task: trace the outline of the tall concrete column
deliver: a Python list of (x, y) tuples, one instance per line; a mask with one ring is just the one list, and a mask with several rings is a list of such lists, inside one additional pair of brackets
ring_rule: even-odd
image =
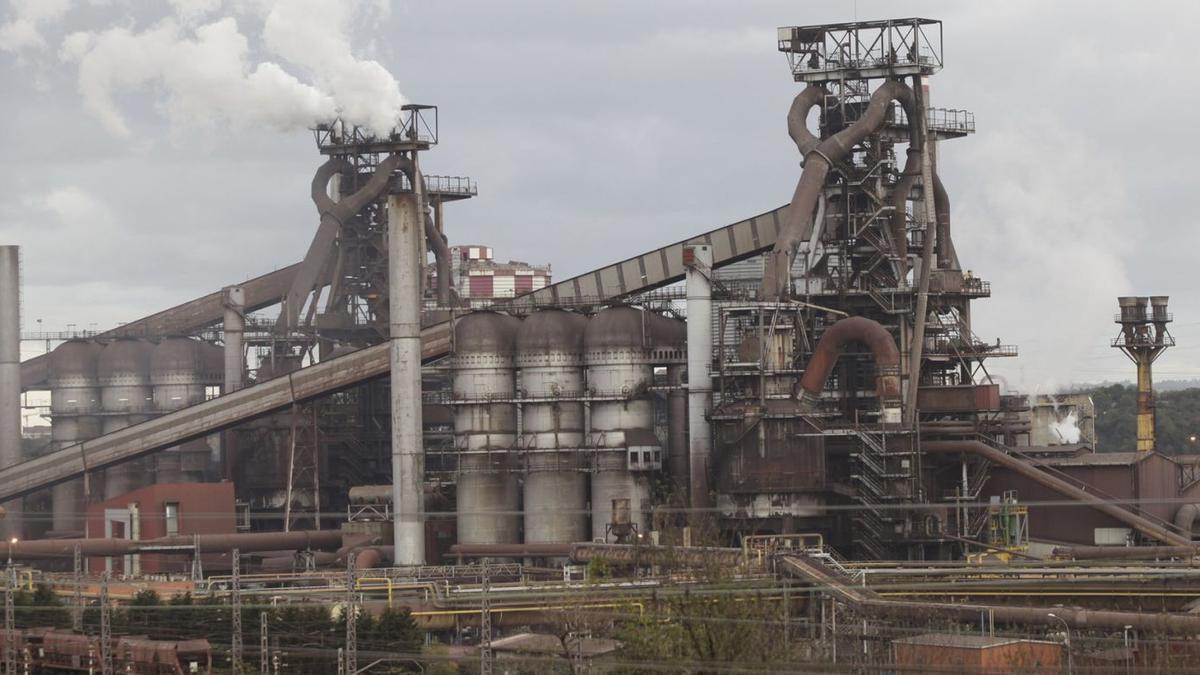
[[(19, 246), (0, 246), (0, 467), (8, 467), (21, 462), (21, 423), (20, 400), (21, 392), (20, 369), (20, 293)], [(21, 500), (15, 500), (2, 505), (7, 512), (5, 519), (1, 522), (5, 540), (22, 536), (21, 515), (22, 509)]]
[(224, 311), (223, 324), (224, 346), (224, 364), (223, 393), (228, 393), (242, 389), (245, 360), (243, 349), (243, 339), (245, 327), (245, 299), (243, 287), (238, 286), (228, 286), (223, 289), (223, 301)]
[[(228, 286), (223, 289), (223, 336), (224, 340), (223, 355), (223, 395), (242, 389), (244, 383), (245, 358), (244, 353), (245, 307), (244, 289), (238, 286)], [(222, 449), (221, 474), (226, 480), (234, 480), (237, 463), (236, 437), (233, 430), (226, 430), (221, 436)]]
[[(421, 388), (421, 265), (423, 258), (423, 222), (419, 194), (390, 194), (387, 202), (388, 224), (392, 470), (393, 475), (394, 545), (396, 564), (425, 564), (423, 486), (424, 466)], [(421, 184), (420, 178), (414, 169), (414, 186)]]
[(711, 407), (712, 315), (711, 293), (712, 251), (706, 244), (684, 247), (684, 262), (686, 270), (687, 347), (688, 383), (688, 405), (690, 504), (692, 508), (704, 508), (710, 506), (709, 464), (712, 444), (710, 426), (706, 416)]

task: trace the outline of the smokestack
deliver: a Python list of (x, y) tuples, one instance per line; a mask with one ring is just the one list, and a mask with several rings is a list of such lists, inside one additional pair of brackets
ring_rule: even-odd
[[(18, 246), (0, 246), (0, 467), (6, 468), (21, 462), (20, 359), (20, 262)], [(2, 505), (7, 512), (6, 519), (0, 522), (5, 540), (22, 537), (20, 502), (16, 500)]]
[(391, 443), (393, 486), (395, 564), (399, 565), (424, 564), (423, 476), (424, 472), (421, 384), (421, 264), (424, 258), (423, 221), (419, 187), (422, 181), (414, 160), (412, 179), (414, 193), (389, 195), (387, 205), (388, 228), (391, 395)]
[(1125, 296), (1118, 298), (1119, 312), (1114, 320), (1121, 326), (1121, 331), (1113, 341), (1112, 346), (1121, 350), (1135, 363), (1137, 370), (1137, 451), (1152, 451), (1156, 449), (1156, 436), (1155, 403), (1152, 380), (1152, 364), (1163, 351), (1176, 343), (1165, 327), (1173, 319), (1167, 308), (1168, 296), (1139, 297)]
[(711, 406), (712, 393), (711, 380), (712, 346), (711, 299), (712, 249), (706, 245), (684, 247), (684, 264), (686, 271), (688, 398), (688, 415), (690, 507), (695, 508), (710, 506), (709, 466), (711, 451), (711, 429), (706, 415)]

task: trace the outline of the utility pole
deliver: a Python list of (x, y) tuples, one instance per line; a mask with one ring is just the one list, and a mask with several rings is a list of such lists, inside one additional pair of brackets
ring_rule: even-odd
[(355, 591), (355, 565), (357, 554), (352, 552), (347, 555), (346, 586), (346, 593), (344, 615), (346, 621), (345, 644), (345, 675), (355, 675), (357, 671), (357, 617)]
[(203, 570), (200, 555), (200, 548), (198, 535), (193, 535), (193, 556), (191, 566), (191, 576), (193, 582), (199, 582), (203, 580)]
[(17, 673), (17, 656), (16, 652), (17, 638), (15, 626), (15, 609), (14, 596), (16, 589), (16, 571), (10, 562), (7, 570), (5, 586), (5, 647), (4, 652), (6, 673)]
[(101, 669), (102, 675), (114, 675), (114, 662), (112, 650), (111, 617), (111, 609), (109, 591), (110, 571), (106, 570), (101, 577), (100, 596), (100, 631)]
[(268, 612), (263, 610), (260, 614), (260, 675), (270, 675), (270, 660), (268, 636)]
[(80, 545), (76, 544), (73, 551), (74, 561), (72, 607), (72, 624), (73, 630), (77, 633), (83, 633), (83, 616), (84, 610), (82, 594), (83, 577), (83, 563)]
[(232, 672), (236, 675), (242, 675), (244, 671), (242, 660), (243, 654), (242, 613), (242, 602), (240, 584), (240, 549), (234, 548), (232, 554), (232, 577), (231, 581), (232, 589), (232, 642), (231, 646)]
[(492, 675), (494, 671), (494, 657), (492, 647), (492, 632), (490, 602), (490, 571), (485, 563), (482, 567), (481, 590), (481, 618), (480, 641), (481, 675)]

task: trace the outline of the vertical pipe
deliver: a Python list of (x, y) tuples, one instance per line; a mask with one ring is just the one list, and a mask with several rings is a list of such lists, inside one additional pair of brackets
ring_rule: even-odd
[[(228, 286), (223, 289), (223, 304), (224, 308), (223, 325), (223, 395), (243, 388), (245, 359), (244, 354), (245, 302), (244, 289), (240, 286)], [(227, 480), (233, 480), (237, 461), (236, 434), (231, 428), (222, 434), (222, 476)], [(337, 191), (340, 187), (340, 175), (336, 175), (331, 189)]]
[[(392, 494), (394, 509), (394, 547), (396, 564), (425, 564), (424, 538), (423, 487), (424, 460), (422, 440), (421, 361), (421, 273), (423, 220), (418, 196), (414, 194), (390, 194), (388, 200), (389, 302), (391, 399)], [(414, 187), (420, 183), (420, 175), (414, 170)]]
[(684, 248), (686, 272), (688, 397), (689, 466), (690, 502), (691, 508), (703, 508), (710, 505), (709, 464), (711, 449), (711, 432), (706, 416), (711, 406), (712, 391), (711, 385), (712, 337), (711, 281), (712, 251), (706, 244)]
[(1134, 352), (1137, 369), (1136, 449), (1140, 452), (1148, 452), (1155, 450), (1155, 407), (1154, 394), (1152, 386), (1152, 363), (1155, 355), (1151, 350), (1141, 349)]
[(242, 388), (244, 368), (243, 340), (245, 327), (245, 299), (243, 287), (237, 286), (228, 286), (223, 289), (223, 302), (224, 310), (223, 325), (224, 347), (224, 362), (223, 393), (227, 394)]
[[(0, 467), (6, 468), (20, 462), (21, 458), (20, 367), (20, 294), (19, 247), (14, 245), (0, 246)], [(5, 539), (22, 536), (21, 525), (21, 501), (15, 500), (2, 505), (8, 514), (2, 522)]]
[(922, 187), (922, 208), (916, 212), (924, 226), (924, 236), (915, 311), (913, 315), (914, 327), (912, 336), (907, 399), (904, 403), (904, 422), (909, 429), (915, 425), (917, 418), (917, 397), (920, 380), (928, 305), (930, 275), (936, 238), (931, 158), (928, 150), (927, 108), (921, 76), (914, 76), (914, 91), (919, 133), (923, 149), (921, 165)]
[(682, 365), (669, 365), (666, 369), (668, 384), (672, 388), (668, 394), (668, 439), (667, 466), (670, 482), (675, 493), (681, 496), (687, 493), (689, 479), (688, 423), (687, 419), (688, 395), (686, 388), (686, 367)]

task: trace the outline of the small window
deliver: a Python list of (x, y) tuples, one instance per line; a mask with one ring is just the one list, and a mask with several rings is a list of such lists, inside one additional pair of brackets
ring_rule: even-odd
[(164, 504), (165, 522), (166, 536), (175, 536), (179, 534), (179, 503), (169, 502)]

